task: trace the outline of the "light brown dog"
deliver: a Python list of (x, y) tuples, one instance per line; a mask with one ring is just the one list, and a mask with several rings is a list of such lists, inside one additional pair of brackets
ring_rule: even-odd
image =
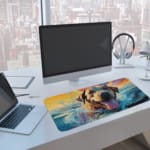
[(84, 105), (83, 105), (87, 110), (91, 112), (95, 112), (98, 109), (103, 108), (101, 109), (106, 109), (110, 110), (111, 109), (107, 103), (108, 101), (108, 104), (111, 99), (116, 99), (117, 95), (118, 94), (115, 94), (119, 92), (117, 87), (104, 86), (99, 89), (101, 90), (96, 90), (96, 91), (91, 88), (88, 88), (82, 91), (80, 96), (77, 99), (78, 101), (83, 102)]

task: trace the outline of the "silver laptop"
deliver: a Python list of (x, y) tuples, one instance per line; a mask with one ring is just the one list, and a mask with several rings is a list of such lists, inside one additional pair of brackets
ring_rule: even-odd
[(43, 118), (47, 111), (46, 110), (44, 106), (38, 106), (22, 104), (19, 104), (17, 99), (13, 91), (5, 77), (3, 73), (0, 73), (0, 131), (12, 132), (16, 133), (25, 134), (31, 134), (33, 130), (38, 124), (42, 118)]

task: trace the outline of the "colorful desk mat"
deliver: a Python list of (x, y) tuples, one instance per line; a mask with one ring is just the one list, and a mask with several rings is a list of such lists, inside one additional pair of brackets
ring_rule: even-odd
[(115, 80), (112, 81), (99, 84), (93, 86), (80, 89), (67, 93), (51, 97), (46, 98), (45, 100), (45, 104), (48, 109), (49, 113), (53, 119), (57, 127), (60, 131), (66, 131), (94, 121), (126, 109), (134, 106), (149, 100), (149, 97), (146, 95), (136, 86), (128, 79), (126, 78), (123, 78)]

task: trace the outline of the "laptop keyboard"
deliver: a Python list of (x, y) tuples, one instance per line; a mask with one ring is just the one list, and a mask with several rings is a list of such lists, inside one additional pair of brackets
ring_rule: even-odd
[(26, 116), (34, 107), (35, 106), (28, 105), (24, 105), (20, 104), (17, 108), (16, 106), (16, 109), (11, 113), (0, 123), (0, 127), (12, 129), (14, 129)]

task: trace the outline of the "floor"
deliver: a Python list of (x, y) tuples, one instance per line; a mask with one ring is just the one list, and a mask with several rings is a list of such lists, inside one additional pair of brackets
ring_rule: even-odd
[(102, 150), (148, 150), (148, 148), (145, 148), (139, 143), (135, 140), (131, 138), (131, 139), (126, 140), (117, 144), (116, 144)]

